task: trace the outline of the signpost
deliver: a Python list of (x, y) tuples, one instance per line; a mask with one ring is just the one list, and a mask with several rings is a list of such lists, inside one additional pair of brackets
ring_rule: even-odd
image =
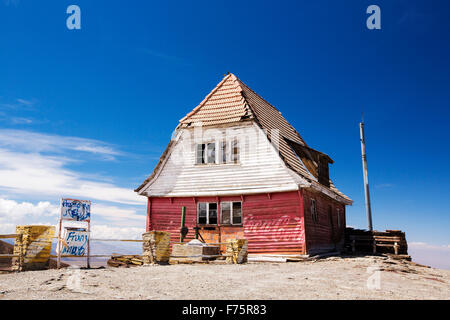
[[(86, 256), (87, 260), (87, 267), (90, 268), (90, 245), (89, 241), (90, 235), (90, 218), (91, 202), (87, 200), (72, 199), (64, 198), (61, 201), (61, 211), (59, 225), (57, 252), (58, 257), (57, 262), (57, 268), (60, 268), (61, 256), (65, 254), (75, 256)], [(62, 224), (63, 220), (70, 221), (84, 222), (87, 223), (87, 228), (72, 228), (66, 227), (65, 229), (64, 236), (62, 236)]]

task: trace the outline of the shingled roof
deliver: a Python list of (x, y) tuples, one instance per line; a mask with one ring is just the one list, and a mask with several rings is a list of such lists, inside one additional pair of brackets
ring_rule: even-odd
[[(268, 139), (272, 139), (273, 130), (278, 130), (280, 156), (289, 168), (314, 185), (326, 188), (349, 203), (353, 202), (337, 189), (330, 180), (329, 186), (322, 186), (318, 181), (318, 157), (322, 157), (330, 163), (334, 163), (332, 159), (327, 155), (309, 147), (297, 131), (288, 122), (277, 109), (252, 90), (233, 74), (228, 74), (218, 84), (204, 99), (201, 103), (183, 118), (179, 122), (177, 129), (193, 127), (197, 125), (206, 126), (214, 126), (235, 123), (245, 121), (254, 121), (266, 132)], [(141, 190), (155, 175), (162, 163), (172, 143), (170, 143), (153, 172), (136, 191)]]

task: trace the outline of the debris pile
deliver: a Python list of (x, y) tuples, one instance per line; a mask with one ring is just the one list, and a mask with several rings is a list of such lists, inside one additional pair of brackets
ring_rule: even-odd
[(16, 238), (14, 246), (14, 255), (21, 256), (12, 259), (12, 268), (17, 271), (40, 270), (48, 269), (52, 244), (52, 239), (54, 236), (55, 229), (53, 226), (31, 225), (25, 225), (23, 226), (16, 226), (16, 234), (20, 234), (21, 236)]
[(107, 265), (111, 267), (122, 267), (126, 268), (136, 266), (143, 265), (143, 257), (139, 255), (114, 255), (107, 261)]
[(383, 232), (377, 231), (371, 231), (359, 229), (346, 228), (345, 233), (345, 249), (349, 252), (355, 253), (358, 252), (364, 252), (390, 254), (394, 254), (402, 257), (408, 259), (407, 244), (405, 233), (400, 230), (387, 230)]
[(194, 239), (186, 244), (174, 244), (172, 248), (172, 254), (169, 262), (170, 264), (187, 263), (206, 263), (217, 258), (220, 253), (219, 246), (211, 246)]
[(244, 239), (229, 239), (227, 242), (226, 249), (227, 247), (226, 254), (227, 252), (226, 262), (232, 264), (237, 264), (246, 263), (248, 260), (248, 240)]
[(144, 264), (168, 263), (170, 254), (170, 233), (161, 231), (151, 231), (143, 234), (143, 260)]

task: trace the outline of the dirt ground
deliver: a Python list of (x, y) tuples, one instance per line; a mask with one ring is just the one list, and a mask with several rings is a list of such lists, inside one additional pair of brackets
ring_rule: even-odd
[(82, 270), (71, 270), (67, 269), (25, 272), (10, 274), (0, 274), (0, 299), (162, 299), (450, 299), (450, 271), (430, 268), (385, 257), (332, 257), (313, 261), (281, 263), (250, 263), (241, 265), (209, 264), (143, 266), (130, 268), (113, 268)]

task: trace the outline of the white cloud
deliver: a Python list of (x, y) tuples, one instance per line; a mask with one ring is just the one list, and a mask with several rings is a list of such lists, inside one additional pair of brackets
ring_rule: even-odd
[[(124, 188), (116, 185), (111, 177), (102, 176), (97, 173), (85, 173), (72, 169), (70, 165), (82, 163), (89, 160), (87, 156), (92, 154), (92, 161), (113, 159), (124, 154), (111, 145), (100, 141), (75, 137), (67, 137), (37, 133), (23, 130), (10, 130), (0, 129), (0, 233), (14, 233), (16, 225), (25, 224), (35, 224), (56, 225), (59, 217), (59, 199), (64, 197), (81, 198), (93, 201), (92, 210), (92, 236), (99, 238), (120, 238), (139, 239), (144, 231), (146, 218), (144, 206), (146, 202), (145, 198), (139, 196), (130, 188)], [(47, 200), (31, 202), (32, 199)], [(28, 199), (23, 201), (17, 199)]]
[(65, 153), (70, 150), (75, 151), (81, 151), (106, 156), (106, 160), (114, 159), (114, 156), (124, 154), (113, 147), (113, 146), (98, 140), (75, 137), (70, 137), (48, 134), (38, 133), (24, 130), (2, 129), (0, 132), (0, 147), (17, 150), (18, 148), (23, 152), (50, 152), (58, 154)]
[[(40, 221), (44, 218), (52, 220), (52, 224), (56, 223), (60, 213), (60, 209), (59, 205), (51, 203), (47, 201), (41, 201), (36, 204), (28, 202), (21, 202), (0, 198), (0, 222), (3, 224), (7, 222), (14, 222), (18, 224), (29, 223), (35, 223), (35, 221)], [(91, 210), (91, 215), (94, 222), (100, 220), (112, 222), (114, 224), (124, 227), (128, 227), (145, 226), (146, 217), (145, 214), (138, 214), (137, 209), (132, 207), (118, 208), (120, 207), (101, 204), (93, 202)]]
[[(136, 195), (132, 189), (119, 187), (110, 182), (108, 177), (93, 179), (86, 174), (67, 169), (67, 165), (72, 163), (86, 160), (85, 156), (77, 158), (76, 153), (86, 153), (95, 154), (97, 160), (99, 155), (103, 156), (103, 160), (110, 160), (116, 155), (122, 155), (120, 151), (115, 150), (112, 146), (96, 140), (73, 137), (66, 137), (54, 135), (49, 135), (19, 130), (0, 130), (0, 189), (6, 190), (10, 193), (26, 195), (43, 195), (57, 198), (64, 197), (77, 197), (128, 204), (139, 205), (146, 203), (144, 199)], [(73, 157), (69, 158), (63, 154), (68, 154)]]
[(96, 216), (99, 216), (106, 220), (110, 220), (116, 224), (120, 224), (122, 226), (139, 226), (137, 225), (145, 226), (146, 218), (145, 214), (138, 214), (134, 208), (119, 208), (115, 206), (109, 206), (101, 204), (97, 204), (93, 203), (91, 211), (92, 211), (92, 219), (95, 219)]
[(145, 231), (145, 227), (112, 227), (108, 225), (92, 225), (92, 238), (97, 239), (123, 239), (140, 240), (142, 239), (142, 235)]
[[(94, 203), (92, 207), (91, 234), (92, 238), (108, 239), (141, 239), (142, 232), (145, 232), (145, 215), (139, 215), (134, 208), (122, 208)], [(0, 198), (0, 234), (7, 234), (15, 232), (16, 225), (27, 225), (31, 224), (42, 225), (54, 225), (56, 231), (59, 215), (59, 205), (53, 204), (47, 201), (34, 204), (29, 202), (21, 202)], [(64, 221), (63, 226), (72, 226), (85, 227), (86, 223)], [(101, 223), (97, 223), (100, 219)]]
[(10, 223), (1, 222), (0, 225), (0, 234), (11, 234), (15, 233), (16, 224)]
[(19, 98), (18, 100), (17, 98), (17, 102), (23, 105), (25, 105), (30, 106), (34, 104), (34, 102), (29, 100)]
[(85, 179), (83, 175), (77, 172), (63, 168), (64, 166), (72, 160), (61, 157), (50, 156), (34, 153), (12, 152), (4, 149), (0, 149), (0, 188), (6, 188), (11, 192), (18, 194), (29, 195), (27, 194), (52, 196), (57, 198), (64, 197), (82, 197), (88, 199), (93, 199), (128, 204), (144, 204), (145, 200), (141, 197), (137, 196), (132, 189), (122, 188), (110, 183), (94, 181)]
[(2, 224), (6, 221), (11, 222), (20, 222), (27, 218), (29, 219), (47, 217), (53, 217), (58, 215), (59, 211), (58, 207), (46, 201), (44, 202), (39, 202), (35, 205), (29, 202), (17, 202), (17, 201), (0, 198), (0, 220)]
[(14, 117), (10, 119), (13, 124), (30, 124), (34, 121), (32, 119), (20, 117)]

